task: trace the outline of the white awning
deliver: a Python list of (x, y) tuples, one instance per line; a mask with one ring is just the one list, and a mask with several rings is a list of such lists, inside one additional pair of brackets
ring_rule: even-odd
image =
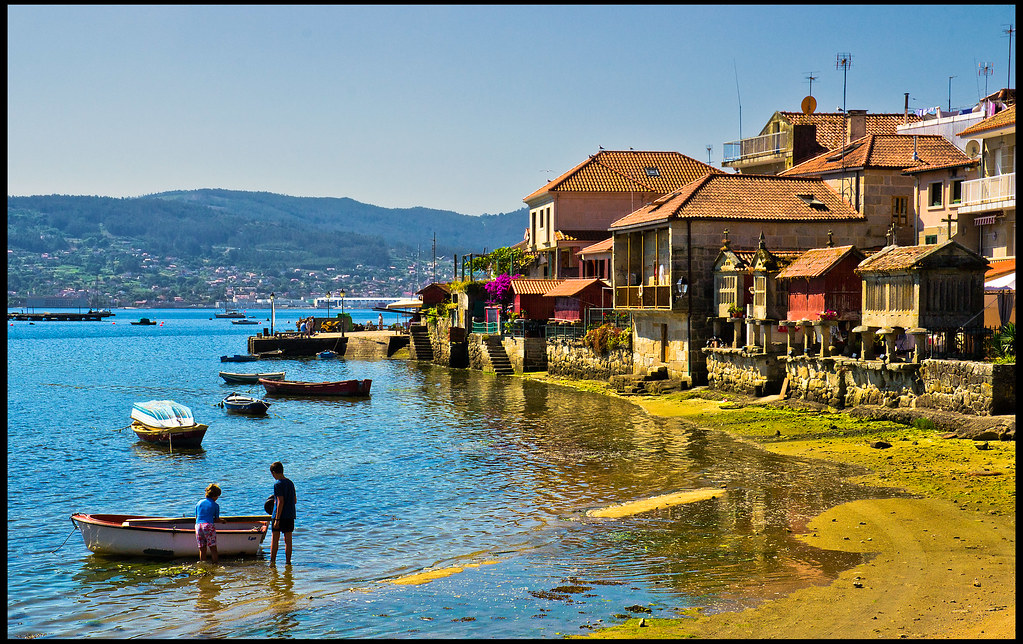
[(985, 289), (1000, 288), (1008, 288), (1015, 289), (1015, 272), (994, 278), (985, 282)]
[(976, 217), (974, 221), (975, 226), (991, 225), (995, 223), (996, 219), (996, 215), (990, 215), (986, 216)]
[(422, 308), (422, 301), (418, 299), (404, 299), (389, 303), (386, 306), (387, 309), (397, 309)]

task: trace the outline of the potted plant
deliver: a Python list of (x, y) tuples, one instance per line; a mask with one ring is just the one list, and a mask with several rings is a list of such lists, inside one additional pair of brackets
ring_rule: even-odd
[(837, 313), (833, 310), (825, 310), (820, 313), (820, 319), (824, 321), (833, 321), (837, 319)]
[(743, 313), (742, 309), (735, 305), (733, 305), (728, 308), (729, 317), (733, 318), (737, 318), (742, 317)]

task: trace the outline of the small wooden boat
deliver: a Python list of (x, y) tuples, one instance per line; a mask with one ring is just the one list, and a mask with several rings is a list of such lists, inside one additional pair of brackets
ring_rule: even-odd
[[(93, 552), (100, 555), (175, 558), (198, 558), (199, 552), (196, 542), (194, 517), (169, 518), (122, 514), (100, 514), (76, 513), (71, 515), (72, 522), (81, 531), (86, 547)], [(223, 516), (225, 523), (216, 524), (218, 557), (253, 556), (258, 554), (268, 528), (270, 516)]]
[(221, 401), (220, 405), (230, 412), (252, 415), (265, 415), (271, 403), (261, 399), (233, 392)]
[(245, 319), (238, 319), (236, 320), (232, 320), (231, 324), (238, 325), (257, 325), (261, 323), (257, 320)]
[(170, 400), (153, 400), (151, 401), (134, 403), (131, 413), (132, 422), (131, 427), (140, 440), (150, 443), (182, 447), (199, 447), (209, 426), (196, 422), (190, 409), (186, 406)]
[(260, 378), (271, 380), (284, 380), (286, 372), (245, 373), (240, 373), (226, 372), (220, 371), (219, 375), (225, 382), (233, 384), (257, 384)]
[(155, 325), (158, 323), (154, 320), (150, 320), (149, 318), (142, 317), (138, 322), (130, 322), (131, 325)]
[(331, 359), (339, 357), (339, 355), (336, 351), (327, 350), (317, 353), (317, 359)]
[(227, 355), (219, 357), (221, 362), (242, 362), (255, 361), (260, 359), (260, 355), (250, 354), (236, 354), (234, 355)]
[(336, 396), (366, 396), (370, 395), (371, 379), (315, 382), (259, 379), (259, 384), (263, 385), (268, 394), (287, 395), (298, 395), (319, 396), (323, 395)]
[(259, 352), (257, 354), (261, 359), (272, 358), (279, 358), (284, 356), (284, 350), (280, 348), (274, 350)]

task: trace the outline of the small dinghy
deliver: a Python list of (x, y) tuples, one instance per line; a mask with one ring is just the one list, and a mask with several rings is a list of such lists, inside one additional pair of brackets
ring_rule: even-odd
[(252, 415), (265, 415), (271, 403), (261, 399), (233, 392), (221, 401), (220, 405), (230, 412)]
[[(196, 542), (194, 517), (170, 518), (123, 514), (100, 514), (76, 513), (71, 515), (72, 522), (81, 531), (86, 547), (91, 551), (99, 555), (174, 558), (198, 558), (199, 550)], [(224, 522), (216, 525), (217, 548), (219, 557), (244, 556), (256, 556), (266, 535), (270, 516), (224, 516)]]

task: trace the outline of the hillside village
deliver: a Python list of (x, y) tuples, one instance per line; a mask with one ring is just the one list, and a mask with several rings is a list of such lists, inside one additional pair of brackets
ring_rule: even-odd
[[(525, 259), (502, 299), (488, 298), (461, 282), (433, 284), (419, 292), (427, 317), (470, 332), (508, 336), (579, 337), (611, 318), (630, 335), (629, 355), (620, 365), (597, 368), (602, 378), (620, 375), (671, 380), (686, 386), (718, 382), (759, 394), (775, 393), (799, 366), (792, 362), (800, 356), (917, 365), (927, 358), (982, 359), (989, 336), (1015, 321), (1015, 91), (1003, 88), (963, 112), (869, 114), (861, 110), (823, 114), (775, 112), (758, 136), (727, 144), (726, 172), (676, 152), (602, 149), (523, 198), (530, 214), (523, 240), (514, 247)], [(529, 370), (526, 348), (507, 345), (517, 369)], [(812, 385), (802, 377), (803, 394)]]

